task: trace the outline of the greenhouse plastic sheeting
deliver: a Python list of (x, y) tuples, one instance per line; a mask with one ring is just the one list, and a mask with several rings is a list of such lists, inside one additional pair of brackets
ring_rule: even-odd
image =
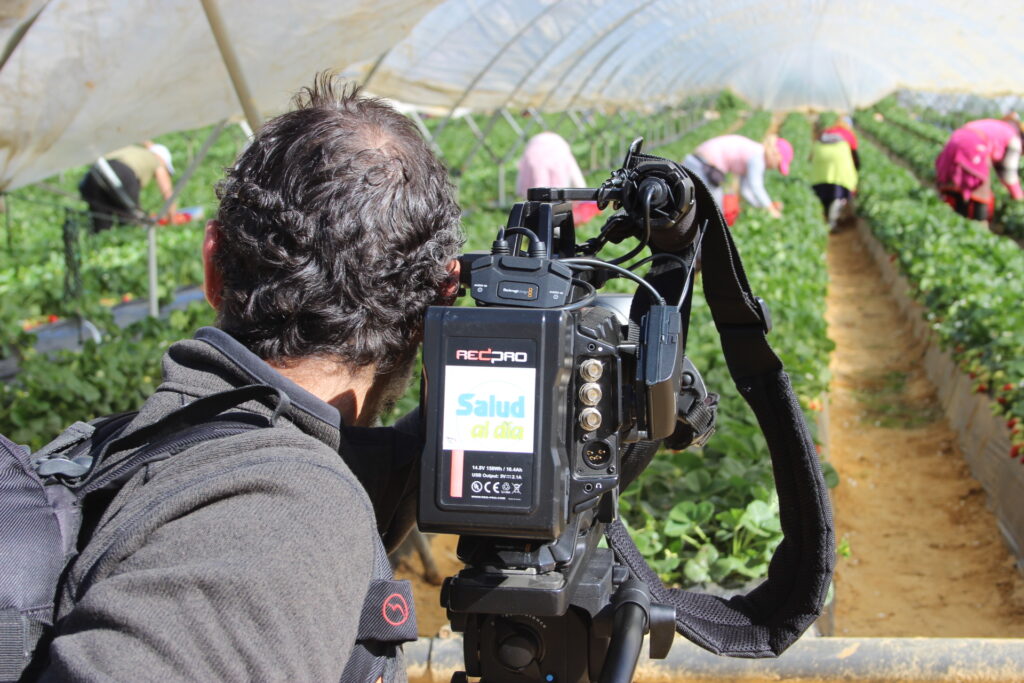
[[(259, 109), (268, 114), (284, 108), (291, 93), (321, 68), (340, 68), (357, 80), (369, 79), (369, 90), (409, 103), (444, 108), (536, 107), (553, 110), (586, 106), (644, 108), (677, 102), (695, 93), (731, 88), (756, 106), (775, 109), (803, 107), (848, 109), (873, 102), (898, 87), (994, 95), (1024, 92), (1024, 53), (1019, 46), (1024, 27), (1019, 0), (972, 3), (961, 0), (856, 0), (774, 0), (452, 0), (425, 2), (418, 0), (217, 0)], [(198, 0), (1, 0), (0, 45), (7, 45), (36, 9), (43, 8), (0, 72), (0, 190), (13, 188), (142, 138), (214, 122), (242, 112)]]
[[(86, 163), (115, 148), (172, 131), (208, 125), (242, 112), (200, 0), (0, 0), (0, 54), (6, 53), (21, 26), (42, 8), (0, 70), (0, 191), (13, 189), (72, 166)], [(344, 67), (364, 59), (374, 59), (403, 37), (438, 0), (291, 0), (287, 2), (244, 0), (216, 0), (257, 109), (265, 113), (284, 111), (297, 88), (310, 83), (317, 70)]]
[(372, 88), (382, 94), (434, 105), (460, 104), (477, 108), (541, 106), (554, 109), (583, 105), (632, 107), (673, 102), (695, 92), (729, 87), (758, 107), (781, 109), (804, 107), (849, 109), (875, 101), (898, 87), (998, 94), (1024, 91), (1024, 54), (1019, 46), (1024, 24), (1019, 0), (971, 3), (960, 0), (830, 2), (823, 0), (756, 2), (749, 0), (461, 0), (446, 2), (427, 15), (410, 34), (392, 49), (373, 77)]

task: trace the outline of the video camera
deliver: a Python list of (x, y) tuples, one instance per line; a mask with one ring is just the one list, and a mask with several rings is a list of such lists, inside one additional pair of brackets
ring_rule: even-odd
[[(644, 632), (651, 632), (651, 657), (667, 656), (674, 629), (673, 608), (652, 603), (648, 589), (599, 544), (606, 525), (616, 520), (618, 491), (644, 468), (663, 439), (676, 449), (705, 441), (713, 431), (717, 396), (707, 392), (699, 373), (684, 355), (695, 259), (704, 230), (695, 220), (695, 187), (687, 171), (676, 163), (641, 153), (642, 138), (631, 144), (622, 167), (597, 189), (535, 188), (514, 207), (489, 252), (462, 256), (462, 282), (477, 307), (432, 307), (426, 315), (423, 386), (426, 433), (419, 506), (419, 526), (423, 531), (460, 534), (458, 554), (468, 567), (446, 582), (441, 597), (456, 630), (464, 632), (466, 672), (489, 682), (619, 680), (632, 674)], [(589, 201), (619, 209), (594, 238), (577, 245), (571, 201)], [(595, 256), (604, 246), (638, 237), (636, 246), (620, 257), (604, 261)], [(613, 279), (627, 279), (637, 285), (636, 295), (597, 293)], [(627, 266), (650, 243), (655, 254)], [(647, 280), (634, 272), (646, 264), (650, 269)]]

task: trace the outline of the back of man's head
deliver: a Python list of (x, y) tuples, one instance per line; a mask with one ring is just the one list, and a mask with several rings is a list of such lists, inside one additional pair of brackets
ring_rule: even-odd
[(215, 262), (223, 280), (218, 319), (220, 326), (262, 358), (277, 361), (315, 356), (335, 359), (354, 366), (375, 366), (384, 371), (406, 360), (418, 334), (426, 307), (437, 301), (449, 264), (462, 246), (458, 209), (447, 173), (410, 121), (380, 100), (361, 96), (356, 89), (338, 88), (326, 73), (294, 99), (295, 110), (265, 123), (219, 185), (219, 236)]

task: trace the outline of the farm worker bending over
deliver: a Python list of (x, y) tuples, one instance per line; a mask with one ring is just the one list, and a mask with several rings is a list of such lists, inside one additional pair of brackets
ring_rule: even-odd
[(704, 180), (716, 201), (722, 207), (723, 187), (726, 174), (733, 174), (740, 179), (740, 194), (753, 207), (766, 209), (775, 218), (781, 217), (781, 203), (773, 202), (765, 189), (764, 176), (766, 170), (777, 170), (783, 175), (788, 175), (793, 153), (792, 145), (784, 139), (770, 134), (762, 144), (743, 136), (734, 134), (710, 138), (683, 159), (683, 165)]
[[(532, 137), (528, 142), (522, 156), (519, 160), (516, 193), (525, 200), (528, 189), (536, 187), (586, 187), (585, 179), (567, 141), (555, 132), (543, 132)], [(573, 215), (575, 225), (584, 223), (599, 212), (596, 202), (574, 202)]]
[(935, 162), (937, 187), (942, 197), (958, 213), (974, 220), (990, 220), (994, 211), (994, 196), (991, 185), (990, 168), (994, 166), (1000, 179), (1015, 200), (1024, 198), (1018, 175), (1022, 146), (1020, 121), (1015, 114), (1002, 119), (983, 119), (970, 122), (953, 133)]
[[(110, 228), (114, 219), (133, 221), (139, 205), (140, 191), (155, 178), (165, 201), (171, 197), (173, 189), (171, 176), (174, 172), (171, 154), (166, 146), (147, 141), (140, 145), (130, 145), (105, 155), (106, 164), (112, 175), (98, 162), (91, 167), (79, 185), (80, 195), (89, 205), (93, 233)], [(170, 209), (171, 216), (174, 212), (173, 205)]]
[(857, 188), (859, 164), (856, 136), (851, 129), (851, 120), (847, 117), (843, 117), (834, 125), (826, 127), (817, 137), (812, 147), (812, 163), (811, 180), (813, 188), (823, 207), (824, 217), (833, 233), (837, 230), (838, 223)]

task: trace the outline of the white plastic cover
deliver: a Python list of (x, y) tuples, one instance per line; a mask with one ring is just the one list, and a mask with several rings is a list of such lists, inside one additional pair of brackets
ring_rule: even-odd
[(383, 94), (418, 103), (450, 106), (455, 103), (477, 108), (540, 106), (553, 109), (581, 105), (636, 107), (673, 102), (697, 92), (729, 87), (758, 107), (782, 110), (801, 107), (850, 109), (871, 103), (899, 87), (994, 94), (1024, 91), (1024, 55), (1018, 45), (1024, 32), (1020, 0), (992, 0), (983, 4), (956, 0), (859, 0), (851, 2), (816, 0), (449, 0), (426, 16), (408, 37), (396, 44), (374, 76), (370, 88)]
[[(0, 54), (36, 10), (43, 9), (0, 70), (0, 191), (13, 189), (46, 177), (65, 168), (91, 161), (117, 147), (172, 131), (200, 127), (242, 113), (200, 0), (0, 0)], [(310, 83), (317, 70), (345, 67), (360, 60), (374, 59), (403, 37), (438, 0), (299, 0), (258, 2), (254, 0), (216, 0), (257, 107), (266, 114), (283, 111), (297, 88)]]
[[(898, 88), (997, 95), (1024, 92), (1024, 53), (1018, 45), (1024, 30), (1020, 0), (991, 0), (981, 3), (958, 0), (547, 0), (216, 0), (259, 109), (268, 114), (284, 109), (291, 94), (321, 68), (342, 68), (358, 79), (369, 75), (381, 54), (390, 49), (369, 82), (371, 91), (417, 105), (490, 109), (502, 106), (559, 109), (581, 106), (645, 108), (728, 86), (758, 107), (781, 109), (804, 107), (849, 109), (872, 102)], [(242, 112), (198, 0), (0, 0), (0, 57), (40, 6), (42, 10), (0, 72), (0, 190), (13, 189), (131, 142), (172, 131), (205, 125)]]

